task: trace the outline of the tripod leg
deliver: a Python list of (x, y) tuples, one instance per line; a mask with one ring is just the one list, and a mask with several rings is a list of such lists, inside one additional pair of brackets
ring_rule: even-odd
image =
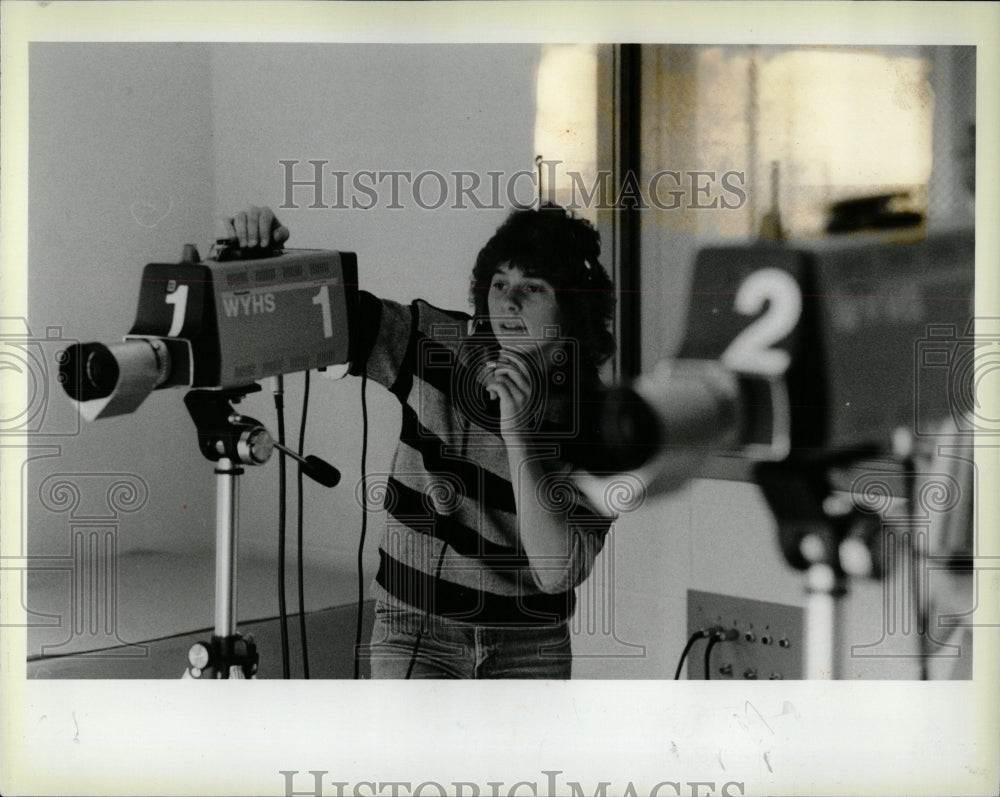
[(826, 564), (815, 563), (807, 570), (806, 641), (804, 677), (813, 680), (835, 680), (840, 677), (842, 648), (840, 636), (842, 630), (841, 603), (845, 592), (844, 579), (835, 572), (834, 568)]
[(216, 568), (215, 593), (215, 635), (222, 638), (230, 637), (236, 633), (237, 601), (237, 572), (239, 517), (238, 511), (239, 499), (239, 477), (243, 470), (229, 459), (220, 459), (215, 471), (217, 480)]

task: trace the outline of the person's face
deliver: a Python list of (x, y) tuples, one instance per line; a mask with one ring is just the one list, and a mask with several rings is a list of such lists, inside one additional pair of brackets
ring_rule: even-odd
[(520, 269), (502, 265), (493, 276), (488, 295), (488, 308), (493, 332), (502, 347), (509, 348), (528, 342), (537, 345), (543, 345), (552, 338), (551, 329), (547, 335), (545, 329), (557, 326), (560, 322), (558, 305), (554, 288), (549, 282), (541, 278), (525, 276)]

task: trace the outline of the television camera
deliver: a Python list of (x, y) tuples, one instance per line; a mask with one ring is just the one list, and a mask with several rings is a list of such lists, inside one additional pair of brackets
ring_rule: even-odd
[(283, 374), (349, 363), (353, 321), (358, 306), (356, 254), (322, 250), (241, 249), (234, 240), (218, 240), (204, 262), (193, 245), (185, 245), (180, 263), (150, 263), (143, 269), (137, 314), (131, 330), (122, 342), (74, 344), (62, 354), (59, 380), (83, 417), (90, 421), (134, 412), (155, 389), (189, 387), (184, 402), (197, 429), (200, 451), (216, 464), (217, 498), (215, 628), (211, 642), (195, 644), (189, 655), (188, 677), (252, 677), (259, 661), (253, 640), (236, 633), (236, 573), (238, 528), (239, 478), (245, 465), (265, 464), (275, 448), (299, 461), (304, 473), (325, 486), (335, 486), (340, 477), (336, 469), (315, 456), (304, 457), (276, 442), (258, 420), (240, 415), (231, 405), (260, 388), (256, 380), (275, 377), (277, 395)]
[(138, 311), (132, 329), (122, 342), (77, 344), (66, 350), (59, 379), (84, 418), (91, 420), (134, 412), (153, 390), (179, 386), (211, 390), (238, 388), (264, 378), (349, 362), (350, 325), (357, 308), (357, 261), (354, 253), (319, 250), (241, 249), (234, 241), (217, 241), (207, 261), (201, 261), (195, 246), (186, 244), (180, 263), (148, 263), (142, 274)]
[(977, 367), (998, 358), (996, 330), (977, 329), (973, 324), (974, 238), (971, 230), (934, 234), (919, 242), (891, 244), (866, 238), (830, 240), (810, 245), (765, 243), (704, 249), (697, 255), (685, 334), (677, 356), (606, 395), (601, 412), (602, 444), (580, 461), (589, 471), (576, 482), (595, 502), (607, 495), (623, 472), (634, 476), (632, 493), (614, 492), (620, 509), (635, 508), (649, 495), (676, 489), (693, 476), (735, 472), (758, 483), (777, 521), (781, 551), (791, 567), (807, 571), (807, 678), (837, 672), (833, 638), (838, 626), (837, 600), (846, 590), (847, 574), (881, 576), (880, 519), (856, 505), (832, 475), (866, 459), (908, 460), (919, 438), (948, 430), (996, 432), (1000, 425), (978, 398)]

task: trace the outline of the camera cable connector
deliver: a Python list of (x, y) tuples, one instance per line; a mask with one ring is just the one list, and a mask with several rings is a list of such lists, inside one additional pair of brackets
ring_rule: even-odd
[(709, 640), (706, 646), (704, 658), (704, 672), (705, 680), (710, 680), (711, 654), (714, 647), (721, 642), (736, 640), (739, 636), (738, 630), (734, 628), (727, 629), (720, 627), (714, 627), (709, 634)]

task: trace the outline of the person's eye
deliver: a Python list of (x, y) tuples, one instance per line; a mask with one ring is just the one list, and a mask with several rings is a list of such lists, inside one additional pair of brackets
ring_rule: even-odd
[(492, 289), (499, 291), (506, 289), (506, 284), (503, 280), (498, 280), (493, 282)]

